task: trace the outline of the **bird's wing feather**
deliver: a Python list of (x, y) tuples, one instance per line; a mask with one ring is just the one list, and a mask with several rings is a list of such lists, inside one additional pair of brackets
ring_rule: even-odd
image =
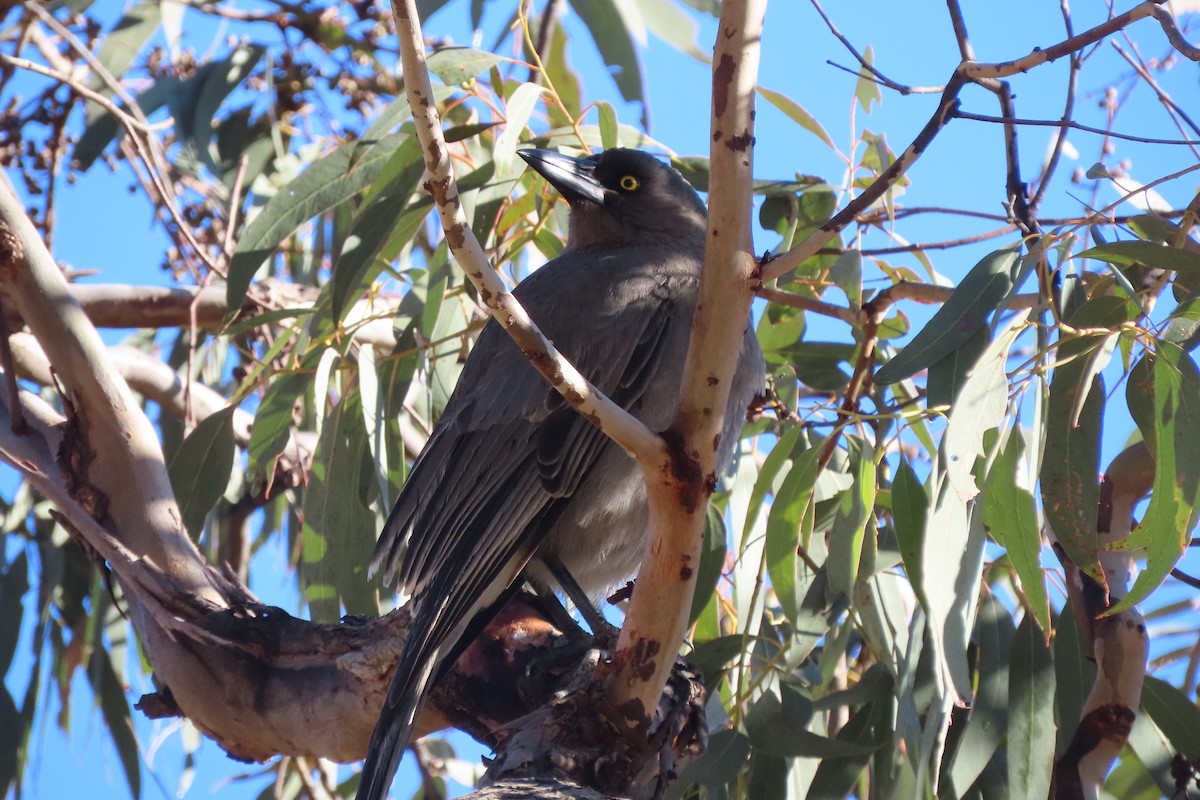
[[(497, 538), (545, 535), (545, 531), (527, 531), (529, 520), (556, 497), (567, 496), (609, 443), (606, 437), (559, 399), (495, 322), (487, 324), (475, 348), (488, 357), (468, 359), (455, 393), (394, 506), (376, 548), (371, 569), (387, 568), (389, 581), (399, 562), (398, 585), (414, 594), (421, 593), (435, 564), (430, 555), (456, 552), (460, 541), (491, 542)], [(606, 294), (615, 277), (599, 274), (609, 267), (584, 259), (561, 258), (523, 282), (516, 293), (545, 332), (572, 363), (586, 365), (586, 376), (602, 391), (627, 408), (639, 400), (659, 366), (667, 333), (691, 320), (686, 298), (694, 295), (695, 276), (674, 274), (660, 263), (638, 263), (638, 274), (624, 276), (624, 280), (646, 282), (634, 302)], [(543, 486), (533, 488), (534, 507), (517, 516), (506, 506), (496, 518), (477, 513), (479, 502), (497, 489), (495, 482), (523, 467), (543, 477)], [(588, 304), (568, 310), (554, 304), (563, 288), (572, 284), (587, 297), (589, 284), (595, 287)], [(674, 410), (669, 408), (652, 410), (665, 421)], [(536, 453), (550, 468), (526, 459)], [(561, 447), (553, 453), (555, 434), (561, 434)], [(682, 294), (686, 311), (678, 310)]]

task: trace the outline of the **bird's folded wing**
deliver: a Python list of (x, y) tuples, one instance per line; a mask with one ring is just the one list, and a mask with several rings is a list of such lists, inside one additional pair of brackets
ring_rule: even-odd
[[(432, 576), (448, 566), (459, 569), (479, 558), (494, 558), (511, 548), (517, 538), (536, 549), (558, 516), (550, 507), (568, 498), (610, 442), (596, 427), (562, 402), (493, 322), (486, 327), (476, 347), (487, 347), (494, 358), (469, 360), (441, 423), (419, 458), (388, 519), (376, 549), (371, 569), (386, 568), (390, 577), (403, 553), (398, 575), (400, 588), (413, 594), (422, 593)], [(682, 320), (671, 299), (652, 295), (627, 313), (577, 321), (587, 337), (561, 335), (564, 353), (575, 362), (588, 365), (587, 378), (626, 408), (640, 403), (660, 366), (668, 336), (687, 336), (688, 315)]]

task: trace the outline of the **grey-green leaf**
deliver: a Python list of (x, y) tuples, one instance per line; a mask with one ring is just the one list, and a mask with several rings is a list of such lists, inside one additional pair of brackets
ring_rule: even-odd
[(236, 450), (234, 438), (233, 417), (236, 409), (231, 406), (215, 413), (203, 420), (183, 441), (169, 464), (168, 473), (184, 525), (193, 539), (198, 539), (203, 529), (206, 518), (228, 487)]
[(1040, 798), (1048, 796), (1054, 759), (1056, 726), (1054, 716), (1055, 673), (1052, 657), (1043, 631), (1028, 614), (1022, 621), (1014, 637), (1010, 662), (1007, 743), (1009, 785), (1013, 797)]
[(1002, 304), (1012, 289), (1019, 266), (1020, 245), (1012, 245), (989, 254), (970, 270), (945, 304), (937, 311), (929, 322), (898, 355), (878, 370), (875, 376), (876, 383), (889, 384), (903, 380), (930, 366), (959, 348), (986, 322), (989, 315)]

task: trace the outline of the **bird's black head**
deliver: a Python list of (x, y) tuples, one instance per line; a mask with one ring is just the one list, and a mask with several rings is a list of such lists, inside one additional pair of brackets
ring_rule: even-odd
[(518, 154), (571, 204), (571, 221), (568, 246), (573, 249), (620, 246), (655, 238), (702, 247), (705, 228), (705, 206), (694, 190), (676, 170), (649, 154), (629, 149), (611, 149), (583, 158), (574, 158), (546, 150), (521, 150)]

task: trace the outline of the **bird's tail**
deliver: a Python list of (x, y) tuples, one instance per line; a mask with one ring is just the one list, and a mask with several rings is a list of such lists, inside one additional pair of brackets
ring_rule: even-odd
[[(436, 652), (426, 659), (403, 658), (390, 687), (384, 707), (373, 732), (361, 774), (356, 800), (385, 800), (396, 772), (411, 739), (415, 722), (421, 711), (440, 661)], [(411, 660), (418, 663), (404, 663)]]

